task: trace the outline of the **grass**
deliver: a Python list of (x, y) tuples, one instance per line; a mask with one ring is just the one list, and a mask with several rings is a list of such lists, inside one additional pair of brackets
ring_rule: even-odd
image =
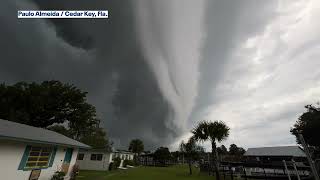
[(193, 168), (193, 175), (189, 176), (189, 170), (187, 166), (172, 166), (170, 167), (141, 167), (130, 169), (125, 170), (107, 171), (80, 171), (79, 175), (76, 180), (133, 180), (186, 180), (213, 180), (214, 177), (199, 173), (199, 169)]

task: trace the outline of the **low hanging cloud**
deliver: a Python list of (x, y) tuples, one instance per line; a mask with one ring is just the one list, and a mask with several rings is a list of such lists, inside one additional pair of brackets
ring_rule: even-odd
[[(119, 147), (126, 147), (131, 138), (141, 138), (150, 149), (163, 145), (175, 147), (180, 140), (190, 136), (190, 130), (200, 119), (224, 120), (231, 128), (231, 135), (226, 144), (235, 143), (245, 147), (271, 145), (294, 144), (294, 137), (290, 135), (289, 129), (302, 111), (305, 104), (317, 102), (319, 95), (319, 53), (320, 25), (318, 21), (320, 4), (316, 0), (304, 1), (215, 1), (207, 0), (197, 1), (173, 0), (157, 1), (143, 0), (122, 2), (111, 0), (78, 1), (74, 4), (70, 1), (16, 0), (5, 0), (0, 7), (1, 38), (0, 45), (0, 82), (12, 83), (23, 81), (39, 81), (54, 79), (74, 84), (89, 93), (88, 101), (97, 107), (98, 114), (102, 121), (101, 124)], [(73, 9), (86, 10), (105, 9), (109, 10), (109, 19), (17, 19), (16, 12), (22, 9)]]

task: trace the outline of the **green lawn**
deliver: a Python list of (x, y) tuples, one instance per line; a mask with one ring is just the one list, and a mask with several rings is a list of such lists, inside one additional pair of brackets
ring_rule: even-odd
[(125, 170), (107, 171), (80, 171), (79, 175), (76, 180), (133, 180), (209, 180), (213, 180), (215, 177), (210, 177), (206, 174), (200, 174), (198, 169), (193, 168), (193, 176), (188, 174), (189, 170), (187, 166), (172, 166), (170, 167), (141, 167), (130, 169)]

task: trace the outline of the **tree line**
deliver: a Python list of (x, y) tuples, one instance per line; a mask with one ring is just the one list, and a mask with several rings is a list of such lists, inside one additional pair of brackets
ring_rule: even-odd
[(3, 119), (37, 127), (49, 129), (55, 131), (71, 138), (82, 142), (96, 148), (110, 148), (110, 143), (103, 129), (99, 127), (99, 120), (96, 114), (96, 110), (94, 106), (88, 103), (86, 97), (88, 93), (83, 91), (71, 84), (66, 84), (59, 81), (44, 81), (40, 83), (32, 82), (33, 83), (19, 82), (12, 85), (8, 85), (4, 83), (0, 84), (0, 118)]

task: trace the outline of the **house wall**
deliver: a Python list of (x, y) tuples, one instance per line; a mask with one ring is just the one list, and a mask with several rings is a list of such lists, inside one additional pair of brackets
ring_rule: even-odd
[[(85, 151), (83, 152), (79, 152), (84, 154), (84, 156), (83, 160), (77, 160), (77, 164), (78, 164), (80, 169), (85, 170), (108, 170), (111, 161), (110, 153), (102, 152), (89, 151)], [(103, 154), (102, 161), (92, 160), (91, 159), (91, 154)]]
[[(127, 158), (129, 160), (133, 160), (134, 156), (132, 153), (124, 153), (118, 152), (114, 153), (110, 153), (98, 151), (92, 151), (88, 150), (86, 151), (82, 151), (79, 153), (84, 154), (84, 156), (83, 160), (77, 160), (77, 164), (78, 164), (80, 169), (85, 170), (101, 170), (101, 171), (105, 170), (109, 170), (109, 166), (112, 161), (112, 159), (116, 157), (120, 157), (123, 161), (124, 160)], [(91, 154), (103, 154), (102, 161), (91, 160)]]
[(116, 152), (112, 153), (114, 158), (117, 157), (118, 157), (123, 160), (129, 159), (127, 160), (133, 160), (134, 158), (134, 154), (130, 153), (122, 152)]
[[(19, 165), (23, 156), (25, 149), (27, 145), (32, 145), (39, 146), (39, 144), (26, 144), (19, 142), (12, 141), (0, 140), (0, 169), (1, 179), (14, 180), (26, 180), (29, 178), (31, 171), (18, 170)], [(42, 170), (40, 175), (39, 180), (47, 180), (51, 178), (55, 171), (59, 170), (63, 162), (65, 154), (66, 147), (58, 147), (55, 157), (54, 161), (53, 166)], [(78, 151), (77, 149), (74, 149), (71, 162), (70, 161), (70, 166), (69, 171), (65, 179), (69, 179), (69, 176), (71, 171), (71, 167), (75, 164)]]

